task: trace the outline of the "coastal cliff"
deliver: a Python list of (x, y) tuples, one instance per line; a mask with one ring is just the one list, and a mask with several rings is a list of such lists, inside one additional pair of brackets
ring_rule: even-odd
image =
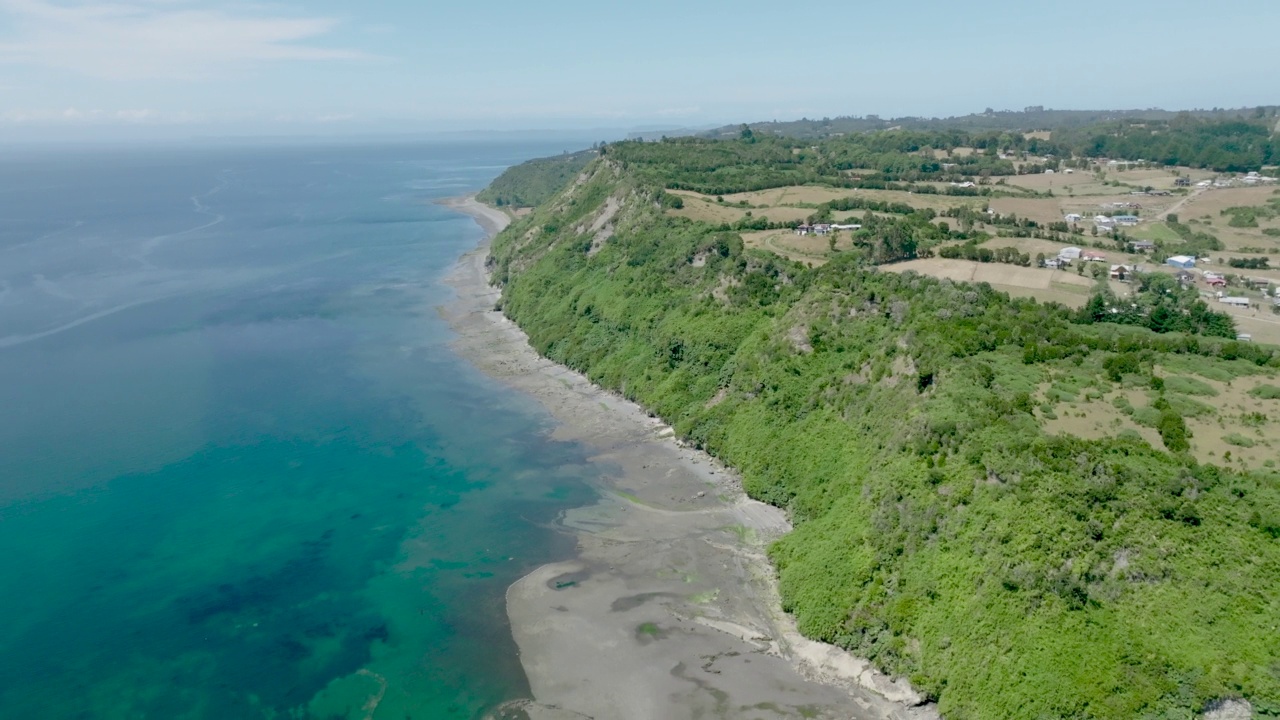
[(1082, 322), (1064, 307), (1011, 298), (986, 286), (879, 271), (856, 251), (816, 268), (746, 247), (738, 230), (677, 216), (681, 173), (721, 174), (729, 191), (804, 181), (788, 156), (731, 141), (687, 144), (675, 165), (658, 143), (609, 146), (547, 200), (520, 217), (494, 240), (487, 266), (502, 292), (499, 304), (540, 354), (647, 408), (670, 424), (678, 437), (740, 471), (749, 495), (787, 511), (796, 528), (770, 546), (784, 605), (807, 636), (847, 648), (893, 676), (907, 678), (949, 718), (1188, 718), (1236, 697), (1251, 702), (1255, 713), (1280, 715), (1280, 480), (1271, 468), (1249, 470), (1203, 463), (1127, 432), (1086, 439), (1048, 428), (1055, 389), (1104, 394), (1156, 386), (1168, 408), (1163, 379), (1172, 371), (1209, 378), (1273, 378), (1280, 355), (1218, 338)]

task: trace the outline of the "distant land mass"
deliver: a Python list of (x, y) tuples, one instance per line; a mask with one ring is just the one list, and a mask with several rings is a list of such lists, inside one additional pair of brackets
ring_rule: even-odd
[(1280, 251), (1278, 105), (1228, 110), (992, 111), (949, 119), (855, 117), (744, 124), (686, 136), (616, 142), (511, 168), (479, 197), (515, 217), (492, 245), (489, 263), (503, 312), (523, 329), (538, 352), (639, 403), (669, 423), (680, 438), (737, 469), (750, 496), (788, 510), (796, 529), (770, 546), (784, 605), (807, 636), (846, 648), (910, 683), (948, 719), (1161, 718), (1280, 716), (1280, 278), (1270, 262)]
[[(1180, 117), (1208, 120), (1242, 120), (1271, 118), (1274, 126), (1280, 106), (1262, 106), (1226, 109), (1222, 108), (1172, 111), (1155, 108), (1123, 110), (1056, 110), (1032, 105), (1019, 111), (987, 109), (980, 113), (944, 118), (931, 118), (912, 116), (885, 118), (875, 115), (781, 121), (756, 122), (749, 125), (755, 130), (789, 137), (806, 138), (819, 138), (845, 133), (865, 132), (895, 128), (929, 130), (962, 129), (973, 131), (1018, 130), (1026, 131), (1067, 129), (1120, 121), (1171, 121)], [(701, 132), (708, 137), (733, 137), (740, 126), (729, 125)]]

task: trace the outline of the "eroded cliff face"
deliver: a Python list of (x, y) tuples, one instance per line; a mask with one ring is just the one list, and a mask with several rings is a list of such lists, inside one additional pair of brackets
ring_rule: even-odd
[[(1200, 464), (1123, 432), (1086, 440), (1046, 427), (1054, 416), (1084, 411), (1072, 403), (1135, 396), (1159, 403), (1154, 378), (1170, 369), (1274, 375), (1270, 365), (1230, 359), (1221, 341), (1077, 324), (1066, 308), (1010, 298), (986, 286), (879, 272), (856, 251), (816, 269), (748, 248), (732, 229), (676, 218), (664, 207), (663, 189), (634, 147), (626, 162), (608, 153), (588, 166), (554, 199), (517, 222), (494, 242), (491, 261), (505, 313), (526, 331), (535, 350), (642, 405), (671, 424), (678, 437), (739, 469), (751, 496), (787, 510), (797, 529), (771, 546), (784, 605), (806, 635), (849, 649), (891, 675), (908, 678), (948, 716), (960, 718), (1133, 718), (1201, 714), (1212, 702), (1241, 695), (1256, 706), (1280, 707), (1274, 624), (1280, 604), (1280, 480), (1276, 475)], [(1103, 365), (1127, 353), (1139, 369), (1115, 381)], [(1230, 702), (1210, 712), (1241, 712)]]

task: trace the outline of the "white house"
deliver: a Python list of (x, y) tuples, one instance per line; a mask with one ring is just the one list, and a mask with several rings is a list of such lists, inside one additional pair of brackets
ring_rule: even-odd
[(1069, 223), (1075, 223), (1080, 222), (1083, 218), (1082, 214), (1074, 213), (1070, 213), (1065, 216), (1065, 221)]

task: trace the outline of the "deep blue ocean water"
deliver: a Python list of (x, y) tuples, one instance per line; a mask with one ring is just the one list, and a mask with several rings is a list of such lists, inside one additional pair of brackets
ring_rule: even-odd
[(435, 309), (452, 295), (438, 280), (481, 235), (474, 223), (429, 201), (480, 188), (509, 164), (566, 148), (532, 144), (385, 145), (314, 147), (9, 151), (0, 153), (0, 711), (0, 718), (468, 718), (527, 691), (504, 614), (505, 587), (535, 566), (572, 553), (572, 541), (549, 528), (559, 511), (590, 501), (583, 450), (547, 439), (548, 420), (531, 401), (485, 378), (449, 351), (450, 333)]

